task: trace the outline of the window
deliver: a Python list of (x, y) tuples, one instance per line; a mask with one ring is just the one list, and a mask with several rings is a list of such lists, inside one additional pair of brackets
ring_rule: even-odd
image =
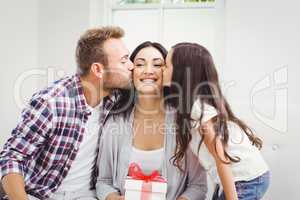
[(121, 5), (126, 4), (132, 4), (136, 3), (134, 4), (145, 3), (159, 3), (162, 1), (158, 0), (121, 0), (117, 3)]
[(208, 48), (213, 55), (216, 64), (223, 64), (224, 38), (224, 1), (226, 0), (106, 0), (107, 10), (105, 13), (106, 24), (113, 25), (117, 25), (121, 27), (125, 30), (125, 41), (131, 52), (138, 44), (148, 40), (160, 42), (168, 49), (178, 42), (196, 42)]
[(163, 0), (165, 1), (161, 0), (119, 0), (118, 3), (119, 4), (121, 5), (126, 4), (140, 4), (163, 3), (196, 3), (209, 2), (213, 2), (216, 0)]

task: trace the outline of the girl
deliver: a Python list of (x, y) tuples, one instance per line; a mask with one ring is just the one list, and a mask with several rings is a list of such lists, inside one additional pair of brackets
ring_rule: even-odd
[(122, 100), (115, 106), (114, 111), (125, 108), (125, 111), (110, 117), (103, 128), (100, 151), (99, 176), (96, 188), (99, 199), (104, 200), (114, 200), (123, 199), (125, 191), (124, 186), (125, 180), (128, 174), (129, 166), (133, 163), (139, 164), (143, 172), (148, 174), (155, 170), (159, 171), (162, 176), (167, 179), (167, 189), (166, 200), (205, 200), (207, 191), (205, 170), (201, 166), (196, 155), (190, 149), (186, 148), (182, 155), (183, 159), (179, 166), (175, 166), (172, 160), (175, 151), (177, 135), (173, 126), (174, 125), (175, 111), (168, 103), (164, 103), (163, 88), (163, 69), (165, 66), (165, 60), (167, 52), (164, 47), (157, 43), (145, 42), (137, 47), (133, 52), (130, 58), (134, 64), (133, 79), (135, 98), (130, 98), (133, 96), (124, 92)]
[[(217, 185), (214, 195), (214, 199), (223, 200), (254, 200), (261, 199), (265, 193), (269, 185), (269, 171), (268, 167), (259, 151), (262, 146), (262, 141), (254, 135), (250, 128), (233, 113), (228, 103), (222, 93), (219, 82), (218, 75), (211, 56), (207, 49), (197, 44), (191, 43), (179, 43), (172, 48), (167, 57), (167, 67), (171, 72), (173, 69), (172, 84), (170, 92), (173, 97), (173, 104), (179, 111), (177, 115), (177, 121), (182, 133), (181, 137), (177, 140), (178, 150), (175, 157), (176, 162), (180, 161), (183, 153), (188, 147), (187, 143), (193, 138), (191, 145), (197, 144), (200, 160), (214, 181)], [(218, 190), (222, 185), (222, 190)]]

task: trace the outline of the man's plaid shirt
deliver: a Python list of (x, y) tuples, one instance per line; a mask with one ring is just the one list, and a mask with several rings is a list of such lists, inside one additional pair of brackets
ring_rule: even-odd
[[(0, 154), (0, 179), (9, 173), (17, 173), (22, 174), (25, 180), (25, 189), (27, 193), (42, 199), (48, 198), (51, 193), (55, 192), (70, 169), (72, 162), (75, 158), (84, 135), (85, 129), (85, 124), (91, 112), (88, 108), (83, 92), (81, 81), (78, 75), (70, 76), (57, 81), (51, 86), (41, 91), (33, 96), (28, 105), (22, 112), (22, 118), (15, 129), (13, 129), (11, 138), (9, 138)], [(101, 127), (118, 96), (117, 92), (112, 95), (104, 98), (99, 121)]]

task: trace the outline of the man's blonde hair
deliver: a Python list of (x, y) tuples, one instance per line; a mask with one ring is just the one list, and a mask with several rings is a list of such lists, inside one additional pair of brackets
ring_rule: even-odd
[(106, 66), (108, 63), (108, 59), (106, 53), (103, 48), (103, 43), (107, 40), (113, 38), (118, 39), (123, 37), (124, 35), (124, 31), (122, 28), (114, 26), (105, 26), (105, 27), (89, 29), (82, 35), (78, 41), (76, 49), (76, 60), (77, 64), (78, 72), (80, 75), (84, 75), (88, 74), (89, 71), (92, 64), (96, 62), (100, 63)]

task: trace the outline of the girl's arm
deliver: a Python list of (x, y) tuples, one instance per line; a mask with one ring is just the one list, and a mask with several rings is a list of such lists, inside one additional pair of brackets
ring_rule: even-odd
[[(228, 200), (238, 200), (238, 197), (230, 164), (226, 164), (230, 162), (230, 160), (229, 159), (225, 157), (224, 150), (222, 143), (221, 138), (217, 138), (216, 141), (216, 146), (215, 148), (214, 139), (216, 134), (213, 127), (213, 123), (212, 119), (205, 123), (200, 127), (202, 131), (201, 131), (204, 135), (204, 142), (207, 148), (213, 157), (214, 157), (217, 168), (218, 174), (220, 178), (226, 198)], [(226, 163), (223, 162), (225, 161)]]

